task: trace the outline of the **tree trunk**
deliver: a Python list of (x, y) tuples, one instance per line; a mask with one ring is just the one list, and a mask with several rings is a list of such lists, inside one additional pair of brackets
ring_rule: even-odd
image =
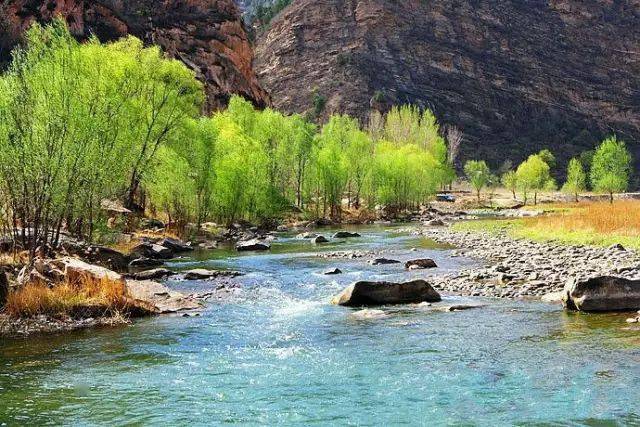
[(613, 204), (613, 192), (610, 192), (610, 204)]
[(534, 192), (534, 206), (537, 205), (537, 192)]
[(5, 305), (6, 304), (9, 292), (9, 284), (5, 271), (0, 269), (0, 309), (2, 309)]

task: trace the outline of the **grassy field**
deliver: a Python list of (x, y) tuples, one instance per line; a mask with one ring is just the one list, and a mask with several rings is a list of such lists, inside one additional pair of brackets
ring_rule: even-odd
[(454, 230), (483, 231), (494, 233), (505, 232), (510, 236), (516, 238), (525, 238), (537, 241), (556, 241), (562, 243), (607, 246), (618, 243), (630, 248), (640, 249), (640, 201), (617, 201), (612, 205), (606, 202), (582, 203), (551, 206), (549, 214), (533, 218), (506, 219), (493, 219), (463, 222), (454, 225)]

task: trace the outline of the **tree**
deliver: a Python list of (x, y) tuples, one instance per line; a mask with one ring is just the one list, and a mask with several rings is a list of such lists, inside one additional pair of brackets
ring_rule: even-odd
[(516, 172), (511, 170), (506, 172), (502, 176), (501, 181), (504, 186), (511, 191), (514, 199), (516, 199), (516, 191), (518, 188), (518, 180)]
[(578, 201), (578, 193), (586, 189), (586, 174), (584, 171), (582, 164), (578, 158), (574, 158), (569, 161), (567, 172), (567, 179), (565, 183), (562, 188), (563, 192), (574, 195), (576, 203)]
[(465, 163), (464, 171), (467, 178), (476, 192), (478, 202), (480, 202), (480, 194), (482, 189), (490, 183), (491, 179), (491, 172), (485, 161), (470, 160)]
[(550, 168), (540, 155), (532, 155), (517, 168), (516, 175), (518, 185), (523, 193), (524, 197), (524, 203), (526, 204), (529, 191), (534, 191), (534, 204), (537, 204), (537, 195), (540, 190), (548, 190), (554, 187), (555, 185), (550, 175)]
[(618, 141), (614, 135), (613, 137), (605, 139), (597, 149), (593, 158), (590, 176), (593, 187), (596, 192), (609, 193), (610, 203), (613, 203), (613, 192), (625, 192), (628, 186), (631, 169), (631, 157), (623, 141)]
[(134, 194), (142, 177), (163, 143), (172, 140), (186, 117), (197, 114), (203, 98), (202, 86), (197, 81), (193, 72), (177, 61), (165, 59), (158, 48), (145, 48), (140, 40), (130, 37), (104, 45), (94, 38), (83, 44), (73, 39), (63, 20), (57, 20), (45, 27), (35, 24), (26, 34), (26, 46), (15, 50), (10, 68), (0, 77), (0, 178), (2, 211), (13, 230), (15, 238), (33, 253), (38, 245), (58, 243), (61, 229), (65, 227), (80, 237), (92, 239), (95, 222), (99, 219), (102, 199)]
[(547, 149), (542, 149), (538, 154), (538, 155), (543, 161), (549, 165), (550, 169), (551, 169), (555, 168), (556, 164), (556, 159), (552, 152), (551, 151)]

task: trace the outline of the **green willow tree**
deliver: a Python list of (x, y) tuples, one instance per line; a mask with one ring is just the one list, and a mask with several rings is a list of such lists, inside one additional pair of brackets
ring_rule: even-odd
[(26, 33), (26, 47), (15, 50), (9, 68), (0, 78), (0, 179), (2, 187), (2, 211), (17, 241), (34, 252), (38, 244), (57, 243), (63, 226), (81, 236), (91, 239), (102, 199), (130, 193), (161, 144), (171, 139), (184, 117), (197, 114), (203, 98), (202, 88), (191, 71), (179, 62), (165, 59), (157, 48), (144, 48), (139, 40), (130, 37), (111, 44), (102, 44), (95, 38), (82, 45), (73, 39), (63, 21), (57, 20), (47, 26), (35, 25)]
[(562, 188), (563, 192), (574, 196), (576, 202), (579, 202), (578, 196), (580, 192), (586, 190), (587, 182), (587, 178), (582, 164), (578, 158), (574, 158), (569, 161), (567, 172), (567, 178), (565, 183)]
[(473, 188), (475, 189), (477, 197), (477, 201), (480, 202), (480, 196), (482, 189), (491, 183), (492, 175), (490, 170), (485, 161), (470, 160), (465, 163), (464, 170), (466, 176)]
[(628, 151), (624, 142), (619, 140), (615, 136), (606, 139), (598, 148), (593, 157), (590, 176), (593, 189), (597, 192), (609, 194), (610, 203), (613, 203), (613, 194), (617, 192), (624, 192), (628, 187), (631, 170), (631, 156)]
[(550, 190), (554, 188), (555, 184), (550, 174), (550, 165), (539, 155), (531, 155), (528, 159), (521, 164), (516, 170), (516, 174), (518, 185), (524, 196), (524, 202), (526, 205), (530, 191), (534, 193), (534, 204), (537, 204), (537, 196), (540, 191), (545, 190)]

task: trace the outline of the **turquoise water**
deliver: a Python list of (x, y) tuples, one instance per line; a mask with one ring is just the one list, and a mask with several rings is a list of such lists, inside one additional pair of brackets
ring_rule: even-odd
[[(422, 277), (422, 273), (405, 273), (400, 265), (368, 266), (364, 260), (320, 259), (312, 245), (284, 237), (269, 254), (237, 254), (221, 250), (172, 263), (173, 268), (190, 268), (194, 265), (236, 269), (249, 273), (240, 279), (243, 289), (227, 301), (213, 303), (198, 317), (162, 317), (140, 321), (130, 326), (0, 342), (0, 421), (10, 425), (121, 425), (125, 424), (214, 425), (225, 423), (252, 425), (640, 425), (640, 331), (627, 329), (623, 315), (580, 315), (564, 313), (556, 306), (536, 302), (446, 298), (448, 302), (486, 303), (483, 308), (453, 313), (435, 312), (421, 306), (385, 307), (386, 317), (364, 320), (353, 314), (358, 310), (330, 306), (327, 299), (353, 280), (366, 277), (389, 278)], [(433, 257), (441, 266), (438, 271), (454, 270), (474, 261), (450, 257), (449, 249), (380, 227), (363, 229), (364, 238), (334, 245), (322, 250), (371, 249), (393, 251), (383, 255), (402, 260), (425, 255)], [(207, 282), (169, 282), (176, 289), (207, 290)], [(330, 266), (343, 268), (343, 276), (324, 276), (317, 273)]]

